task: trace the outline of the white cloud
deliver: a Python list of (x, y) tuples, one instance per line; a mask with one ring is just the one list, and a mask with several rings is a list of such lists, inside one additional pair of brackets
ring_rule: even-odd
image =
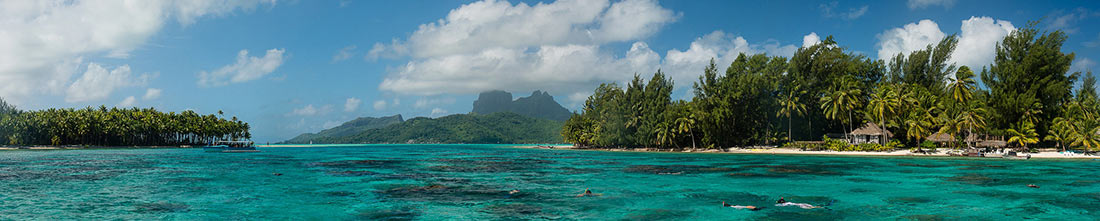
[(728, 66), (742, 53), (749, 55), (763, 53), (776, 56), (792, 56), (798, 47), (794, 45), (782, 45), (777, 42), (770, 40), (763, 44), (750, 44), (743, 37), (725, 33), (721, 31), (716, 31), (698, 38), (692, 42), (687, 50), (682, 51), (674, 49), (668, 51), (661, 66), (662, 70), (669, 74), (678, 85), (689, 85), (701, 74), (713, 57), (719, 70), (722, 74)]
[(850, 8), (845, 12), (837, 12), (833, 11), (838, 7), (838, 2), (834, 1), (835, 2), (819, 4), (819, 7), (822, 11), (823, 16), (828, 18), (835, 17), (839, 17), (846, 20), (853, 20), (858, 18), (864, 15), (868, 11), (869, 7), (868, 4), (858, 8)]
[(114, 90), (124, 87), (144, 85), (149, 77), (147, 75), (143, 75), (136, 78), (131, 78), (131, 68), (127, 65), (121, 66), (109, 71), (96, 63), (89, 63), (86, 72), (78, 79), (67, 88), (65, 102), (80, 102), (100, 100), (107, 98)]
[(423, 108), (431, 106), (443, 105), (447, 105), (455, 103), (457, 101), (453, 98), (420, 98), (415, 102), (414, 107), (417, 108)]
[(382, 110), (386, 108), (387, 106), (387, 102), (384, 100), (378, 100), (373, 103), (373, 108), (376, 110)]
[(232, 83), (239, 83), (258, 79), (275, 71), (285, 60), (283, 55), (285, 51), (284, 49), (271, 49), (266, 51), (264, 57), (250, 57), (247, 50), (240, 50), (235, 63), (230, 65), (224, 66), (212, 72), (203, 71), (199, 73), (199, 80), (198, 84), (204, 86), (223, 86)]
[(346, 60), (355, 55), (355, 49), (358, 47), (354, 45), (353, 45), (348, 46), (343, 48), (334, 55), (331, 62), (333, 63), (341, 61)]
[(361, 100), (356, 98), (347, 98), (345, 103), (344, 106), (344, 111), (347, 112), (351, 112), (356, 111), (359, 107), (361, 103)]
[(942, 6), (945, 8), (950, 8), (954, 6), (955, 0), (909, 0), (907, 4), (910, 9), (921, 9), (926, 8), (932, 6)]
[(808, 47), (812, 46), (821, 42), (820, 38), (815, 32), (811, 32), (810, 34), (804, 36), (803, 39), (802, 47)]
[(981, 70), (981, 67), (992, 64), (996, 51), (996, 45), (1006, 36), (1017, 29), (1010, 22), (1002, 20), (995, 20), (989, 17), (973, 17), (962, 21), (961, 32), (957, 46), (950, 60), (960, 65), (964, 65), (968, 66), (974, 70)]
[(128, 96), (117, 105), (117, 107), (134, 107), (136, 104), (136, 98), (133, 96)]
[[(958, 36), (959, 40), (949, 62), (968, 66), (975, 70), (980, 70), (991, 63), (995, 54), (995, 47), (1003, 38), (1016, 29), (1009, 21), (998, 20), (988, 17), (972, 17), (961, 22), (961, 34)], [(926, 49), (928, 45), (935, 45), (946, 36), (940, 29), (936, 23), (930, 20), (922, 20), (917, 23), (910, 23), (901, 28), (896, 28), (886, 31), (878, 36), (879, 44), (878, 59), (890, 60), (899, 53), (907, 54), (913, 51)]]
[(434, 118), (435, 117), (439, 117), (447, 115), (450, 112), (446, 110), (439, 108), (436, 108), (432, 109), (430, 116)]
[(160, 97), (162, 93), (162, 91), (161, 89), (153, 88), (148, 88), (144, 96), (143, 95), (143, 100), (150, 100), (155, 99)]
[(878, 47), (879, 47), (878, 56), (879, 59), (888, 60), (900, 53), (907, 54), (913, 51), (925, 49), (930, 44), (936, 44), (946, 36), (940, 29), (937, 23), (926, 19), (915, 23), (906, 24), (904, 27), (891, 29), (884, 32), (878, 35), (879, 42)]
[(1091, 60), (1087, 58), (1080, 58), (1075, 61), (1072, 64), (1069, 71), (1072, 73), (1073, 72), (1080, 72), (1084, 73), (1089, 71), (1093, 71), (1093, 69), (1096, 65), (1096, 62)]
[[(380, 90), (416, 95), (463, 94), (475, 93), (496, 89), (515, 91), (544, 90), (552, 94), (573, 97), (577, 92), (590, 91), (600, 83), (628, 81), (635, 73), (648, 76), (660, 68), (680, 86), (690, 85), (713, 56), (726, 66), (741, 52), (791, 56), (797, 49), (798, 45), (785, 45), (773, 40), (751, 44), (742, 37), (718, 31), (699, 38), (686, 50), (670, 50), (664, 59), (641, 40), (655, 33), (664, 25), (675, 20), (679, 15), (650, 1), (627, 0), (610, 4), (605, 1), (582, 1), (565, 0), (552, 3), (529, 6), (522, 3), (515, 5), (506, 2), (482, 1), (465, 5), (450, 12), (445, 19), (423, 25), (405, 41), (395, 40), (389, 43), (377, 43), (365, 59), (369, 60), (402, 53), (399, 49), (412, 57), (404, 66), (394, 68), (379, 86)], [(613, 51), (606, 44), (634, 41), (626, 53)], [(415, 107), (424, 108), (436, 106), (418, 101)]]
[(0, 36), (0, 96), (10, 100), (22, 100), (30, 96), (63, 93), (81, 66), (85, 66), (85, 57), (103, 56), (117, 58), (127, 58), (130, 52), (141, 47), (173, 17), (181, 24), (190, 24), (203, 16), (228, 14), (238, 8), (250, 9), (261, 3), (274, 4), (273, 1), (226, 1), (204, 0), (170, 1), (120, 1), (45, 0), (41, 1), (0, 1)]
[(1048, 22), (1048, 29), (1059, 29), (1069, 34), (1076, 34), (1080, 29), (1077, 25), (1077, 23), (1090, 17), (1100, 16), (1100, 11), (1091, 11), (1088, 9), (1082, 7), (1068, 12), (1060, 10), (1053, 13), (1047, 16), (1049, 18), (1054, 18)]
[(460, 54), (468, 54), (477, 53), (487, 48), (522, 48), (548, 45), (595, 44), (636, 40), (650, 36), (666, 24), (675, 21), (678, 16), (673, 12), (660, 6), (654, 0), (626, 0), (611, 4), (606, 0), (563, 0), (550, 3), (541, 3), (531, 6), (524, 3), (512, 4), (506, 1), (485, 0), (464, 5), (451, 11), (445, 18), (435, 22), (421, 25), (403, 44), (395, 40), (391, 47), (404, 44), (408, 46), (390, 49), (379, 43), (373, 48), (377, 53), (369, 53), (367, 59), (377, 58), (381, 50), (375, 50), (381, 47), (386, 50), (393, 50), (399, 53), (402, 48), (415, 57), (424, 58)]
[(314, 107), (314, 105), (310, 104), (300, 108), (294, 109), (289, 115), (307, 116), (322, 115), (327, 113), (332, 110), (332, 105), (325, 105), (319, 108)]

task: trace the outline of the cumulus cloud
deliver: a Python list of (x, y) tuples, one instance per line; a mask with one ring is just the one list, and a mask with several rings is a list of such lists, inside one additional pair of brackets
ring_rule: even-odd
[(838, 6), (838, 2), (834, 1), (835, 2), (819, 4), (819, 8), (821, 9), (823, 16), (828, 18), (835, 17), (839, 17), (846, 20), (853, 20), (858, 18), (864, 15), (868, 10), (869, 6), (865, 5), (861, 7), (855, 8), (850, 8), (846, 11), (839, 12), (835, 11)]
[(782, 45), (773, 40), (760, 44), (751, 44), (743, 37), (725, 33), (721, 31), (715, 31), (694, 40), (686, 50), (673, 49), (668, 51), (661, 67), (665, 71), (680, 85), (689, 85), (701, 74), (712, 58), (716, 60), (716, 64), (721, 72), (742, 53), (749, 55), (763, 53), (771, 55), (791, 57), (798, 47), (794, 45)]
[[(996, 45), (1006, 36), (1017, 29), (1010, 22), (1003, 20), (998, 20), (988, 17), (973, 17), (962, 21), (958, 44), (949, 61), (961, 65), (965, 65), (977, 70), (992, 63)], [(935, 45), (946, 36), (935, 22), (928, 20), (922, 20), (917, 23), (910, 23), (901, 28), (890, 29), (879, 35), (879, 44), (878, 59), (889, 60), (899, 53), (907, 54), (913, 51), (925, 49), (930, 44)]]
[(925, 49), (930, 44), (936, 44), (946, 36), (940, 29), (937, 23), (926, 19), (915, 23), (906, 24), (903, 27), (890, 29), (878, 35), (879, 43), (878, 59), (888, 60), (899, 53), (907, 54), (913, 51)]
[(70, 85), (66, 91), (65, 102), (80, 102), (101, 100), (107, 98), (114, 90), (124, 87), (144, 85), (149, 77), (148, 75), (142, 75), (136, 78), (131, 76), (131, 68), (127, 65), (123, 65), (112, 70), (108, 70), (96, 63), (89, 63), (85, 72), (82, 76)]
[(804, 36), (803, 38), (803, 42), (802, 47), (808, 47), (812, 46), (821, 42), (820, 38), (815, 32), (811, 32), (810, 34)]
[(349, 59), (350, 58), (356, 54), (355, 50), (358, 46), (352, 45), (343, 48), (334, 55), (331, 62), (333, 63), (338, 62)]
[(945, 8), (950, 8), (954, 6), (955, 0), (908, 0), (907, 6), (911, 9), (921, 9), (926, 8), (932, 6), (941, 6)]
[(133, 96), (128, 96), (120, 102), (117, 106), (118, 107), (132, 107), (136, 106), (136, 98)]
[[(752, 43), (740, 36), (717, 31), (698, 38), (686, 50), (670, 49), (664, 58), (642, 40), (655, 33), (664, 25), (677, 19), (680, 15), (649, 0), (628, 0), (619, 2), (562, 0), (552, 3), (541, 3), (533, 6), (494, 1), (478, 1), (453, 10), (444, 18), (436, 22), (421, 25), (408, 39), (375, 44), (366, 57), (369, 61), (381, 57), (406, 55), (411, 58), (405, 65), (394, 68), (379, 86), (379, 90), (426, 96), (448, 93), (465, 94), (497, 89), (513, 91), (543, 90), (572, 99), (582, 97), (599, 83), (628, 81), (634, 74), (649, 75), (660, 68), (680, 86), (690, 84), (712, 57), (726, 66), (740, 53), (767, 53), (773, 55), (790, 56), (798, 49), (797, 45), (785, 45), (773, 40)], [(626, 53), (615, 51), (607, 44), (632, 42)], [(426, 108), (436, 106), (418, 101), (417, 108)]]
[(199, 73), (199, 79), (198, 84), (204, 86), (223, 86), (232, 83), (239, 83), (258, 79), (275, 71), (285, 60), (284, 55), (285, 49), (271, 49), (266, 51), (264, 57), (256, 57), (248, 56), (249, 52), (246, 50), (240, 50), (235, 63), (220, 68), (211, 72), (203, 71)]
[(344, 111), (347, 112), (352, 112), (356, 111), (359, 107), (361, 103), (361, 100), (356, 98), (347, 98), (345, 103), (344, 106)]
[(975, 70), (980, 70), (982, 66), (987, 66), (992, 63), (996, 52), (996, 46), (1006, 36), (1017, 29), (1010, 22), (1003, 20), (995, 20), (989, 17), (972, 17), (962, 21), (961, 32), (957, 46), (952, 56), (951, 61), (961, 65), (965, 65), (970, 67)]
[(158, 98), (161, 96), (162, 91), (161, 89), (153, 88), (148, 88), (144, 96), (143, 95), (143, 100), (150, 100)]
[(0, 43), (0, 96), (17, 101), (33, 95), (62, 93), (81, 66), (85, 66), (85, 57), (104, 56), (116, 58), (127, 58), (130, 52), (140, 47), (172, 18), (184, 25), (190, 24), (202, 17), (210, 15), (218, 16), (230, 13), (237, 9), (249, 10), (261, 4), (274, 4), (274, 1), (227, 1), (205, 0), (169, 1), (87, 1), (46, 0), (42, 1), (0, 1)]
[[(563, 0), (550, 3), (539, 3), (532, 6), (525, 3), (512, 4), (506, 1), (485, 0), (464, 5), (451, 11), (445, 18), (438, 21), (422, 25), (403, 43), (396, 41), (392, 43), (390, 49), (380, 43), (375, 44), (375, 53), (369, 53), (368, 59), (376, 58), (387, 50), (399, 53), (404, 50), (413, 56), (421, 58), (451, 55), (477, 53), (487, 48), (522, 48), (549, 45), (584, 44), (596, 44), (636, 40), (650, 36), (666, 24), (675, 21), (679, 15), (662, 7), (652, 0), (626, 0), (611, 4), (606, 0)], [(403, 47), (392, 48), (399, 45)]]

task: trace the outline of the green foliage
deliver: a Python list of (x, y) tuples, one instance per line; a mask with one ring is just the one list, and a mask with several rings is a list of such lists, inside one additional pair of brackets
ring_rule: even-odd
[(401, 115), (394, 115), (394, 116), (374, 118), (375, 117), (362, 117), (346, 122), (339, 126), (324, 130), (317, 133), (305, 133), (283, 142), (281, 143), (296, 144), (302, 144), (314, 142), (319, 143), (325, 143), (335, 138), (355, 135), (371, 129), (380, 128), (394, 124), (400, 123), (404, 121)]
[(355, 135), (329, 138), (321, 141), (321, 143), (467, 143), (486, 144), (509, 143), (555, 143), (564, 139), (561, 133), (563, 122), (529, 117), (510, 112), (499, 112), (485, 115), (475, 114), (458, 114), (433, 119), (422, 117), (410, 119), (401, 123), (388, 125), (380, 128), (370, 129)]
[[(690, 101), (669, 102), (665, 96), (647, 96), (644, 83), (637, 76), (625, 90), (613, 84), (601, 85), (589, 99), (575, 126), (563, 130), (563, 134), (578, 132), (589, 136), (573, 136), (568, 141), (607, 147), (679, 147), (686, 146), (725, 147), (775, 144), (785, 135), (786, 146), (807, 149), (857, 150), (890, 150), (902, 146), (931, 147), (925, 139), (938, 132), (954, 138), (952, 145), (960, 145), (968, 135), (982, 139), (1009, 136), (1014, 145), (1055, 145), (1067, 148), (1100, 149), (1100, 121), (1096, 120), (1100, 105), (1095, 88), (1096, 78), (1089, 72), (1084, 78), (1083, 86), (1072, 94), (1072, 88), (1080, 73), (1066, 73), (1075, 55), (1060, 51), (1066, 37), (1061, 31), (1041, 32), (1033, 23), (1005, 37), (997, 46), (996, 58), (990, 68), (981, 70), (980, 82), (971, 67), (958, 67), (950, 61), (959, 39), (955, 34), (910, 54), (899, 54), (888, 62), (847, 52), (830, 35), (818, 44), (798, 49), (790, 59), (761, 55), (739, 55), (722, 76), (713, 60), (692, 87), (694, 96)], [(820, 144), (794, 141), (815, 139), (827, 133), (846, 133), (864, 122), (874, 122), (882, 132), (894, 134), (881, 140), (888, 145), (847, 145), (843, 140), (828, 140)], [(1042, 137), (1050, 143), (1039, 143)], [(975, 142), (966, 142), (972, 148)]]
[(990, 98), (988, 105), (994, 116), (990, 122), (991, 126), (998, 128), (1009, 128), (1022, 119), (1035, 123), (1035, 131), (1040, 135), (1047, 135), (1054, 118), (1062, 114), (1062, 105), (1071, 98), (1071, 89), (1079, 73), (1066, 74), (1074, 58), (1074, 53), (1063, 53), (1061, 49), (1067, 37), (1065, 33), (1059, 30), (1041, 33), (1036, 27), (1038, 22), (1033, 22), (1005, 37), (997, 47), (994, 62), (989, 70), (983, 70), (981, 76), (982, 82), (989, 88)]
[(51, 109), (35, 111), (20, 111), (0, 100), (0, 129), (0, 140), (3, 144), (18, 145), (87, 145), (110, 146), (157, 146), (206, 144), (218, 140), (237, 140), (250, 138), (249, 125), (233, 117), (231, 121), (212, 115), (201, 115), (189, 110), (178, 114), (174, 112), (164, 113), (151, 108), (143, 109), (133, 108), (129, 109), (107, 108), (101, 105), (97, 110), (90, 107), (82, 109)]

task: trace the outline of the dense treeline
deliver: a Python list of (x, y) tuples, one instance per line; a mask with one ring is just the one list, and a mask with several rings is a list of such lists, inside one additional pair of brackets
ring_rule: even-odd
[(0, 145), (85, 145), (108, 146), (157, 146), (206, 144), (216, 140), (238, 140), (251, 138), (248, 123), (237, 120), (234, 116), (230, 121), (213, 115), (200, 115), (190, 110), (179, 113), (172, 112), (164, 113), (151, 108), (143, 109), (133, 108), (129, 109), (107, 108), (101, 105), (98, 109), (89, 107), (82, 109), (51, 109), (35, 111), (21, 111), (0, 99)]
[(1082, 73), (1067, 73), (1075, 54), (1060, 51), (1067, 35), (1060, 31), (1040, 32), (1033, 23), (1005, 37), (996, 48), (996, 57), (988, 69), (980, 70), (980, 83), (975, 70), (948, 62), (958, 42), (958, 36), (952, 35), (921, 50), (895, 56), (888, 61), (874, 60), (846, 50), (830, 36), (818, 44), (798, 49), (791, 58), (740, 54), (721, 75), (713, 59), (692, 87), (694, 97), (689, 101), (671, 99), (673, 81), (658, 70), (647, 83), (638, 75), (625, 89), (615, 84), (601, 84), (585, 103), (581, 112), (573, 114), (561, 131), (564, 141), (583, 146), (616, 147), (726, 147), (760, 145), (778, 145), (798, 140), (820, 140), (828, 134), (846, 136), (846, 132), (872, 122), (893, 133), (893, 137), (883, 138), (882, 143), (897, 143), (913, 147), (931, 145), (927, 138), (937, 132), (955, 138), (949, 145), (958, 147), (976, 145), (964, 138), (969, 136), (1005, 140), (1013, 147), (1055, 146), (1066, 148), (1096, 149), (1100, 142), (1100, 124), (1095, 117), (1100, 108), (1094, 86), (1096, 80), (1090, 72), (1084, 75), (1083, 86), (1074, 93), (1073, 86)]

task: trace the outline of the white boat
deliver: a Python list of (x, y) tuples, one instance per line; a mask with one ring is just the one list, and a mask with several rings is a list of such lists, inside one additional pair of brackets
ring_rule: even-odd
[(249, 141), (217, 141), (212, 144), (203, 147), (204, 151), (209, 152), (235, 153), (260, 152), (260, 151), (256, 149), (253, 142)]

